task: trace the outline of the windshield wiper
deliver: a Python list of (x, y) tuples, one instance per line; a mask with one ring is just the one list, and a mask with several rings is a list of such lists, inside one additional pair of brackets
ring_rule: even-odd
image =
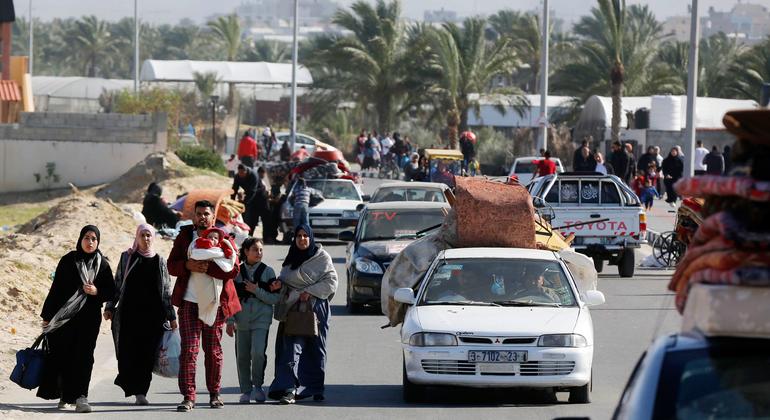
[(506, 301), (495, 301), (495, 303), (501, 306), (523, 306), (521, 307), (533, 306), (559, 307), (563, 306), (559, 303), (553, 302), (548, 303), (546, 302), (538, 302), (515, 300), (508, 300)]
[(372, 237), (367, 237), (363, 239), (363, 241), (367, 241), (384, 240), (391, 240), (396, 239), (395, 237), (391, 236), (376, 236)]
[(416, 232), (415, 236), (418, 237), (424, 236), (426, 234), (432, 231), (441, 227), (443, 223), (442, 221), (442, 223)]
[(463, 301), (434, 301), (424, 302), (424, 304), (429, 305), (457, 305), (478, 306), (493, 306), (498, 307), (503, 306), (496, 302), (489, 302), (475, 301), (465, 300)]

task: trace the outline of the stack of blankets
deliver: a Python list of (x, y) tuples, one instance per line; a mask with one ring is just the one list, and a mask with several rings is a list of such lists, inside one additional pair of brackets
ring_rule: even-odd
[(683, 316), (683, 331), (696, 330), (708, 336), (770, 337), (770, 178), (767, 171), (770, 160), (770, 110), (729, 112), (724, 120), (727, 129), (739, 137), (734, 147), (733, 168), (727, 176), (702, 176), (680, 180), (675, 187), (682, 196), (705, 198), (702, 211), (703, 221), (695, 233), (684, 257), (678, 265), (668, 287), (676, 293), (676, 307)]

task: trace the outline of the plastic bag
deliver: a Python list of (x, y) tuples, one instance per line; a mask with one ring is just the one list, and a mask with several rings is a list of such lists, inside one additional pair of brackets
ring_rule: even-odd
[(153, 373), (163, 377), (172, 378), (178, 377), (180, 364), (179, 360), (181, 352), (181, 338), (177, 329), (165, 331), (162, 337), (155, 363), (153, 369)]

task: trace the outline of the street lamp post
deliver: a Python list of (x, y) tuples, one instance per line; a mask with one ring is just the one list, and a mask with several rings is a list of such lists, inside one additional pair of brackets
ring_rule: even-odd
[(549, 55), (549, 4), (548, 0), (543, 0), (543, 6), (542, 33), (541, 76), (540, 109), (540, 124), (541, 130), (538, 142), (538, 150), (547, 149), (548, 129), (549, 124), (548, 119), (547, 101), (548, 91)]
[(210, 98), (211, 109), (212, 125), (212, 138), (211, 136), (212, 144), (212, 150), (216, 152), (216, 143), (215, 139), (216, 125), (216, 110), (217, 104), (219, 100), (219, 95), (211, 95)]
[(299, 14), (298, 0), (294, 0), (294, 19), (293, 36), (292, 59), (292, 81), (291, 85), (290, 122), (290, 140), (291, 150), (294, 151), (296, 140), (297, 102), (297, 96), (296, 89), (297, 81), (298, 41), (298, 12)]
[(684, 175), (688, 177), (692, 176), (694, 172), (694, 153), (696, 137), (695, 115), (698, 85), (698, 60), (699, 38), (699, 29), (698, 0), (693, 0), (691, 8), (691, 26), (690, 41), (688, 79), (686, 119), (686, 131), (684, 141)]
[(34, 24), (32, 12), (32, 5), (33, 1), (29, 0), (29, 8), (28, 12), (29, 18), (29, 44), (28, 51), (29, 55), (28, 62), (28, 71), (31, 77), (33, 72), (33, 52)]
[(138, 11), (138, 0), (134, 0), (134, 86), (133, 84), (134, 94), (138, 93), (139, 67), (139, 34)]

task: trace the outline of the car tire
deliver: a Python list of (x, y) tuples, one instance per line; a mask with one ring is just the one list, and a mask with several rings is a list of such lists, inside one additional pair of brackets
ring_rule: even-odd
[(604, 260), (597, 256), (592, 256), (592, 257), (594, 264), (595, 269), (597, 273), (601, 273), (603, 270), (604, 264)]
[(422, 385), (415, 384), (409, 380), (406, 371), (405, 365), (405, 361), (403, 361), (402, 366), (402, 382), (403, 398), (405, 402), (410, 403), (419, 403), (425, 401), (426, 392), (426, 387)]
[(586, 404), (591, 402), (591, 395), (592, 381), (589, 381), (589, 383), (583, 386), (579, 387), (571, 388), (569, 392), (569, 403), (574, 404)]
[(620, 277), (628, 278), (633, 277), (634, 273), (635, 265), (634, 248), (626, 248), (623, 252), (621, 256), (618, 261), (618, 270)]

